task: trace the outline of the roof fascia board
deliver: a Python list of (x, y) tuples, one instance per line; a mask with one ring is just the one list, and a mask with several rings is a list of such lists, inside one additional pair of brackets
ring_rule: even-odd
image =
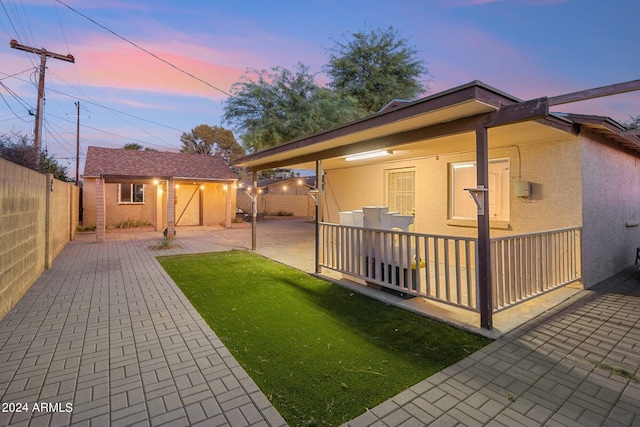
[(98, 177), (104, 179), (106, 183), (117, 183), (125, 181), (147, 181), (156, 179), (159, 180), (167, 180), (171, 178), (167, 176), (147, 176), (127, 175), (123, 175), (105, 174)]
[(455, 120), (395, 134), (359, 142), (345, 146), (336, 147), (314, 153), (248, 167), (248, 171), (251, 172), (296, 164), (306, 163), (329, 158), (341, 157), (361, 152), (383, 149), (390, 149), (396, 146), (419, 141), (474, 131), (480, 127), (496, 127), (525, 121), (538, 120), (543, 124), (555, 127), (568, 132), (575, 133), (573, 126), (563, 121), (548, 116), (548, 105), (545, 98), (505, 106), (500, 110), (493, 112)]
[(236, 161), (235, 165), (251, 162), (261, 158), (326, 141), (343, 136), (395, 122), (418, 115), (423, 114), (469, 101), (476, 100), (495, 107), (496, 109), (507, 104), (513, 104), (518, 103), (518, 99), (503, 93), (480, 82), (476, 81), (462, 86), (421, 99), (402, 107), (386, 112), (381, 113), (317, 134), (244, 156)]

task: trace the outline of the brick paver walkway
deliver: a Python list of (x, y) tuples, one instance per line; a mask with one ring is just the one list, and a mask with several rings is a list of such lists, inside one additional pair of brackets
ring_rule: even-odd
[(378, 426), (555, 426), (640, 426), (640, 335), (640, 272), (634, 267), (604, 282), (594, 291), (584, 291), (570, 301), (504, 336), (473, 355), (431, 377), (347, 423), (348, 427)]
[[(148, 248), (158, 241), (158, 233), (109, 233), (106, 244), (92, 243), (93, 236), (81, 236), (66, 247), (50, 269), (43, 274), (14, 309), (0, 323), (0, 402), (9, 406), (0, 407), (0, 426), (43, 425), (231, 425), (285, 425), (284, 421), (158, 264), (155, 256), (250, 247), (250, 230), (210, 230), (198, 228), (178, 230), (180, 247), (160, 252)], [(497, 340), (489, 346), (348, 422), (345, 426), (539, 426), (640, 426), (640, 384), (627, 376), (640, 376), (640, 272), (630, 269), (603, 283), (598, 290), (582, 292), (569, 301)], [(285, 223), (273, 223), (259, 229), (258, 252), (308, 271), (313, 270), (313, 254), (306, 246), (298, 248), (301, 236), (312, 235), (314, 226), (300, 222), (292, 232)]]
[[(13, 310), (0, 322), (0, 425), (77, 426), (172, 425), (242, 426), (247, 425), (279, 426), (287, 424), (155, 260), (160, 253), (149, 249), (158, 239), (157, 233), (136, 234), (124, 233), (109, 233), (107, 243), (94, 243), (95, 236), (81, 236), (65, 248), (48, 271), (41, 276)], [(198, 250), (214, 250), (229, 249), (201, 239)], [(190, 238), (182, 238), (185, 247), (176, 251), (190, 251)]]

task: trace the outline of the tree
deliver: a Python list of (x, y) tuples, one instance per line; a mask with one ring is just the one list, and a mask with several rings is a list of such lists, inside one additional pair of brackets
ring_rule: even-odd
[(66, 168), (62, 166), (51, 156), (45, 151), (38, 154), (34, 146), (27, 136), (22, 134), (2, 134), (0, 137), (0, 158), (4, 159), (30, 169), (43, 173), (51, 173), (57, 179), (63, 181), (70, 181), (67, 175)]
[(640, 115), (634, 117), (632, 116), (630, 117), (628, 121), (625, 121), (621, 123), (624, 127), (630, 130), (640, 129)]
[(143, 146), (137, 143), (128, 143), (121, 147), (125, 150), (139, 151), (143, 150)]
[(418, 52), (415, 47), (410, 46), (407, 40), (400, 37), (398, 33), (392, 26), (384, 31), (379, 29), (368, 32), (358, 32), (351, 34), (351, 39), (343, 42), (338, 41), (330, 51), (329, 63), (323, 69), (332, 79), (328, 86), (346, 96), (350, 96), (356, 99), (360, 107), (370, 114), (375, 113), (388, 103), (394, 99), (414, 99), (429, 88), (423, 78), (429, 74), (424, 60), (418, 58)]
[(156, 150), (151, 148), (145, 147), (137, 143), (127, 143), (121, 148), (125, 150), (140, 151), (158, 151)]
[(196, 126), (190, 133), (183, 133), (181, 137), (182, 147), (180, 151), (184, 153), (212, 155), (217, 155), (221, 157), (228, 163), (237, 158), (245, 154), (241, 146), (238, 144), (232, 131), (218, 126), (212, 126), (204, 124)]
[(247, 70), (241, 81), (234, 84), (231, 89), (231, 96), (225, 104), (223, 117), (226, 122), (231, 123), (240, 134), (244, 148), (249, 152), (279, 145), (285, 142), (322, 131), (340, 124), (362, 117), (363, 112), (359, 110), (354, 100), (340, 97), (328, 89), (319, 87), (314, 81), (315, 77), (304, 64), (298, 63), (293, 71), (281, 66), (272, 68), (270, 72), (263, 70), (259, 71), (252, 69)]

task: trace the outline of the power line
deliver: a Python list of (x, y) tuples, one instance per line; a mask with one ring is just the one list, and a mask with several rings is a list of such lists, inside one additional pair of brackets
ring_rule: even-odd
[(162, 58), (148, 50), (138, 45), (132, 41), (120, 35), (114, 31), (76, 10), (60, 0), (54, 0), (81, 16), (126, 42), (156, 59), (166, 64), (180, 72), (194, 79), (203, 83), (211, 88), (231, 97), (232, 95), (185, 70)]
[(0, 80), (2, 80), (18, 76), (19, 75), (26, 72), (34, 70), (32, 66), (31, 68), (29, 68), (20, 72), (10, 75), (3, 73), (1, 74), (5, 74), (6, 77), (2, 78), (0, 78)]
[[(180, 129), (161, 123), (139, 116), (118, 110), (114, 108), (110, 107), (104, 105), (91, 100), (87, 98), (83, 98), (60, 91), (54, 89), (50, 87), (46, 91), (59, 94), (83, 101), (85, 103), (99, 107), (104, 109), (110, 111), (139, 120), (147, 122), (161, 127), (180, 132), (185, 132), (185, 129)], [(17, 77), (13, 77), (16, 79), (23, 82), (28, 83), (35, 83), (32, 81), (28, 81)], [(64, 82), (64, 80), (54, 73), (50, 73), (60, 79)], [(9, 75), (0, 71), (0, 74), (4, 74), (5, 76), (9, 76)], [(69, 83), (65, 82), (67, 84), (72, 87)]]
[[(3, 83), (0, 80), (0, 86), (6, 90), (21, 106), (23, 108), (30, 114), (32, 114), (32, 108), (28, 104), (28, 103), (21, 98), (14, 92)], [(26, 120), (19, 116), (16, 112), (11, 106), (4, 96), (0, 92), (0, 95), (7, 106), (16, 117), (17, 118), (25, 122), (29, 122), (29, 120)]]

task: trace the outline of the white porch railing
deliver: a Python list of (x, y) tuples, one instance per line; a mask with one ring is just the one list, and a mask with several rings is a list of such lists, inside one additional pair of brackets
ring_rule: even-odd
[[(477, 239), (373, 229), (326, 223), (320, 223), (320, 265), (327, 268), (403, 293), (420, 296), (477, 312), (479, 308), (476, 265), (477, 253)], [(580, 278), (579, 228), (491, 239), (494, 312)]]
[(514, 304), (577, 280), (581, 279), (580, 228), (569, 228), (544, 232), (491, 239), (493, 305), (494, 311), (500, 310)]

